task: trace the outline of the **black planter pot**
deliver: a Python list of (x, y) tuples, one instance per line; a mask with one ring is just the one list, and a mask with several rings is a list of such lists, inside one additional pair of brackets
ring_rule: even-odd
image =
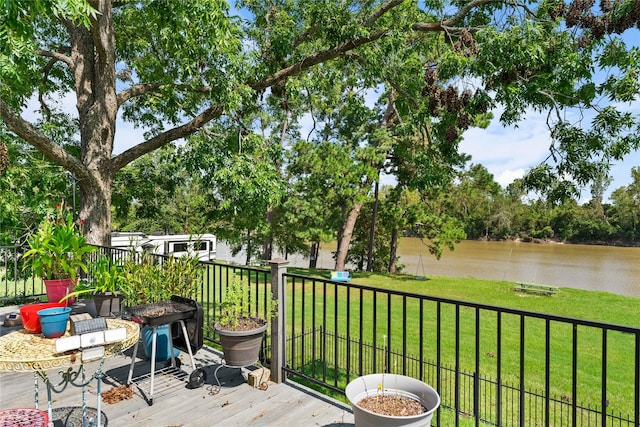
[(111, 313), (120, 312), (121, 310), (121, 298), (119, 295), (108, 292), (106, 293), (102, 293), (94, 294), (93, 298), (98, 316), (103, 317), (110, 317)]
[(223, 349), (225, 364), (229, 366), (234, 366), (241, 367), (253, 365), (258, 361), (260, 349), (263, 337), (267, 327), (267, 322), (261, 319), (260, 320), (265, 323), (260, 327), (255, 329), (244, 331), (232, 331), (221, 329), (216, 322), (215, 329), (220, 337), (221, 343)]

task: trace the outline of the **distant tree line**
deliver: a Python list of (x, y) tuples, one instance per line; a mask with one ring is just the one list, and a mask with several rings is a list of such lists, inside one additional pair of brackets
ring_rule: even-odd
[(474, 165), (459, 176), (459, 181), (451, 186), (451, 190), (442, 202), (451, 215), (460, 220), (469, 239), (488, 239), (493, 240), (516, 239), (554, 239), (575, 243), (623, 245), (636, 245), (640, 243), (640, 167), (636, 167), (631, 170), (632, 182), (628, 185), (615, 189), (611, 194), (609, 203), (603, 202), (603, 193), (606, 187), (602, 185), (592, 187), (591, 200), (580, 205), (575, 198), (570, 198), (560, 203), (552, 203), (540, 198), (534, 199), (528, 198), (519, 179), (505, 189), (501, 188), (483, 166)]
[[(245, 138), (242, 150), (228, 141), (221, 143), (215, 156), (222, 163), (205, 174), (194, 174), (189, 145), (181, 147), (168, 146), (125, 167), (115, 180), (112, 210), (114, 230), (195, 234), (209, 232), (230, 243), (235, 252), (246, 250), (248, 260), (271, 257), (274, 249), (285, 255), (299, 253), (308, 257), (313, 268), (319, 248), (338, 239), (347, 217), (348, 208), (356, 196), (361, 204), (345, 261), (361, 270), (398, 272), (402, 268), (395, 255), (399, 239), (408, 236), (421, 238), (436, 258), (463, 239), (523, 240), (554, 239), (576, 243), (626, 245), (637, 245), (640, 241), (640, 166), (631, 170), (632, 183), (612, 191), (609, 204), (602, 200), (608, 182), (592, 187), (591, 201), (581, 204), (574, 198), (555, 203), (529, 195), (519, 180), (503, 189), (483, 165), (468, 163), (439, 180), (440, 184), (421, 188), (371, 184), (365, 191), (357, 189), (358, 175), (349, 177), (347, 171), (354, 166), (349, 155), (336, 153), (333, 145), (312, 150), (308, 147), (289, 159), (285, 174), (281, 174), (268, 162), (259, 162), (266, 154), (258, 138)], [(26, 234), (34, 228), (47, 210), (62, 200), (73, 207), (75, 186), (70, 176), (27, 145), (16, 139), (5, 143), (12, 154), (8, 170), (0, 179), (2, 245), (23, 243)], [(312, 173), (300, 164), (317, 165)]]

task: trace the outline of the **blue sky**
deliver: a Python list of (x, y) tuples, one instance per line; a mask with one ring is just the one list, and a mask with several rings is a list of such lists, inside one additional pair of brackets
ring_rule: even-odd
[[(550, 134), (545, 122), (547, 114), (529, 113), (524, 121), (520, 122), (517, 126), (503, 127), (496, 118), (492, 122), (488, 128), (484, 129), (473, 128), (465, 132), (460, 148), (464, 152), (472, 156), (472, 162), (484, 165), (498, 183), (504, 187), (517, 178), (521, 178), (529, 168), (536, 166), (548, 156), (550, 143)], [(610, 173), (613, 179), (605, 194), (605, 202), (612, 191), (631, 182), (631, 167), (640, 166), (640, 151), (636, 151), (612, 166)], [(579, 200), (584, 203), (592, 198), (589, 189), (584, 189)], [(629, 109), (640, 115), (640, 103), (636, 101)]]

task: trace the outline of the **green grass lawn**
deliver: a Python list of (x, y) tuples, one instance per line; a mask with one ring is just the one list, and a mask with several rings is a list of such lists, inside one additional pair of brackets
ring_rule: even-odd
[[(365, 273), (353, 273), (352, 283), (400, 291), (415, 293), (476, 303), (524, 310), (636, 327), (640, 327), (640, 298), (629, 297), (598, 291), (588, 291), (570, 288), (560, 288), (559, 292), (551, 296), (513, 292), (514, 282), (452, 277), (430, 276), (425, 280), (416, 280), (414, 275), (389, 275)], [(292, 273), (306, 274), (307, 270), (290, 269)], [(327, 273), (319, 274), (314, 277), (327, 277)], [(315, 275), (310, 271), (309, 276)]]
[[(426, 362), (435, 362), (439, 356), (441, 365), (453, 368), (458, 360), (460, 372), (473, 373), (476, 369), (476, 352), (479, 360), (479, 375), (518, 388), (523, 377), (525, 391), (544, 394), (546, 368), (546, 320), (533, 317), (522, 317), (516, 314), (504, 313), (498, 316), (495, 310), (469, 307), (418, 299), (414, 297), (389, 296), (385, 293), (359, 289), (331, 283), (316, 282), (296, 280), (296, 286), (287, 285), (286, 324), (288, 336), (321, 329), (330, 334), (349, 335), (351, 340), (381, 347), (387, 345), (395, 352), (422, 358)], [(562, 288), (552, 296), (515, 292), (514, 282), (433, 276), (421, 281), (410, 275), (387, 275), (355, 272), (350, 283), (382, 290), (392, 290), (495, 307), (507, 308), (627, 326), (634, 328), (640, 327), (640, 299), (601, 292)], [(573, 399), (573, 361), (576, 357), (576, 404), (600, 409), (602, 398), (603, 333), (595, 328), (554, 321), (549, 324), (549, 385), (551, 398), (567, 402)], [(634, 412), (635, 334), (610, 331), (606, 337), (606, 365), (608, 412), (626, 416)], [(357, 343), (349, 348), (349, 364), (343, 350), (338, 360), (333, 360), (334, 342), (329, 343), (325, 354), (306, 350), (304, 372), (341, 389), (358, 374), (359, 350)], [(329, 272), (290, 268), (289, 273), (328, 279)], [(495, 417), (495, 394), (485, 404), (490, 417)], [(524, 330), (524, 367), (521, 367), (520, 330)], [(505, 417), (513, 417), (513, 403), (501, 406)], [(443, 404), (453, 406), (451, 394), (444, 389)], [(379, 357), (376, 366), (365, 367), (365, 373), (381, 370)], [(541, 409), (537, 409), (533, 425), (540, 425)], [(289, 361), (301, 357), (299, 342), (296, 355), (288, 354)], [(208, 303), (205, 311), (215, 318), (212, 308)], [(476, 333), (476, 315), (480, 319), (479, 334)], [(440, 347), (435, 341), (440, 330)], [(390, 366), (389, 370), (397, 372), (398, 366)], [(224, 275), (220, 275), (218, 283), (224, 283)], [(461, 396), (462, 400), (470, 401), (470, 396)], [(574, 356), (574, 331), (577, 351)], [(442, 387), (451, 387), (451, 383), (443, 383)], [(499, 353), (501, 367), (497, 367)], [(213, 293), (212, 283), (208, 293)], [(497, 339), (499, 327), (501, 340)]]
[[(425, 280), (418, 280), (413, 276), (354, 273), (351, 283), (475, 303), (636, 327), (640, 326), (640, 299), (606, 293), (563, 288), (551, 296), (515, 292), (513, 282), (445, 277), (429, 277)], [(337, 330), (341, 334), (349, 333), (354, 339), (383, 345), (383, 335), (387, 335), (391, 349), (402, 351), (402, 334), (406, 334), (406, 354), (419, 355), (419, 330), (416, 323), (421, 317), (423, 324), (423, 358), (430, 361), (436, 361), (437, 304), (426, 300), (421, 307), (417, 300), (391, 296), (392, 312), (387, 312), (386, 297), (374, 307), (372, 293), (363, 292), (362, 308), (358, 303), (360, 296), (355, 290), (348, 297), (345, 288), (329, 286), (325, 299), (320, 289), (305, 288), (305, 329), (314, 324)], [(609, 410), (626, 414), (633, 413), (633, 392), (635, 335), (610, 331), (607, 335), (606, 370), (607, 378), (607, 398), (610, 402)], [(455, 366), (455, 336), (459, 337), (460, 370), (475, 372), (476, 333), (475, 308), (460, 307), (457, 330), (455, 306), (444, 304), (440, 308), (440, 356), (443, 365)], [(577, 330), (577, 402), (597, 408), (601, 401), (602, 355), (603, 334), (597, 329), (579, 326)], [(552, 321), (549, 334), (551, 358), (549, 368), (551, 394), (561, 399), (572, 396), (573, 326)], [(542, 392), (545, 386), (545, 320), (527, 317), (524, 322), (525, 346), (524, 381), (527, 390)], [(501, 380), (518, 386), (520, 379), (520, 316), (504, 313), (501, 317)], [(498, 341), (497, 336), (498, 319), (496, 313), (489, 310), (480, 310), (480, 326), (479, 349), (481, 374), (495, 379), (498, 375), (497, 368)], [(294, 328), (299, 331), (302, 327), (300, 290), (296, 290), (297, 307), (292, 311), (288, 306), (289, 316), (295, 311)], [(289, 269), (295, 273), (327, 278), (328, 272), (310, 272), (300, 269)], [(363, 325), (362, 335), (357, 327), (361, 321)], [(403, 327), (403, 319), (407, 319), (408, 327)], [(377, 321), (375, 331), (373, 325), (374, 315)], [(311, 314), (313, 304), (316, 310), (315, 315)], [(351, 305), (347, 315), (347, 300)], [(390, 318), (391, 330), (387, 329)], [(338, 293), (336, 309), (336, 288)]]

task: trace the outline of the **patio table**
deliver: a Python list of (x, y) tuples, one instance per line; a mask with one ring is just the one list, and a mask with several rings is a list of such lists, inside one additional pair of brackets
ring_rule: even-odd
[[(34, 373), (35, 380), (34, 389), (35, 408), (38, 409), (38, 378), (42, 379), (47, 387), (48, 411), (49, 419), (52, 420), (52, 392), (60, 393), (70, 384), (82, 388), (82, 405), (83, 425), (86, 425), (86, 387), (92, 380), (97, 379), (97, 426), (101, 427), (101, 401), (100, 386), (104, 361), (108, 357), (118, 354), (131, 347), (138, 341), (140, 332), (139, 324), (122, 319), (108, 318), (106, 321), (108, 329), (126, 328), (126, 336), (123, 340), (104, 344), (104, 353), (95, 372), (87, 379), (85, 369), (86, 362), (81, 359), (82, 349), (73, 350), (62, 353), (56, 352), (56, 340), (46, 338), (41, 334), (31, 334), (24, 330), (15, 331), (0, 337), (0, 372), (27, 372)], [(57, 369), (63, 380), (55, 384), (48, 376), (47, 370)], [(68, 330), (65, 336), (69, 334)]]

